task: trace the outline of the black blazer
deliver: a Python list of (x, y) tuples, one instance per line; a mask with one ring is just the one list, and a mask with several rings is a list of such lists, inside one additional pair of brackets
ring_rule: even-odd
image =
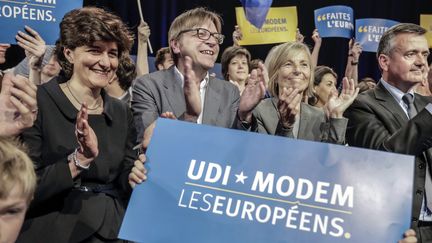
[(116, 239), (124, 213), (124, 204), (119, 197), (113, 197), (103, 193), (84, 192), (73, 190), (74, 186), (86, 184), (112, 184), (117, 192), (123, 195), (129, 195), (131, 190), (128, 184), (128, 176), (136, 156), (132, 149), (136, 136), (132, 115), (127, 105), (107, 95), (102, 90), (102, 97), (104, 101), (104, 110), (102, 115), (89, 115), (89, 123), (98, 137), (99, 155), (91, 164), (90, 170), (84, 171), (77, 178), (72, 179), (66, 158), (78, 146), (74, 132), (76, 117), (78, 111), (70, 102), (60, 88), (56, 78), (38, 88), (37, 99), (39, 111), (34, 126), (23, 133), (22, 138), (29, 148), (31, 157), (34, 162), (38, 179), (38, 183), (35, 195), (28, 212), (18, 242), (78, 242), (96, 233), (108, 239)]
[(412, 155), (416, 156), (413, 200), (412, 217), (412, 228), (416, 227), (421, 208), (424, 190), (426, 169), (425, 162), (429, 163), (429, 169), (431, 161), (429, 147), (430, 149), (432, 144), (432, 127), (430, 123), (432, 115), (424, 108), (432, 99), (416, 94), (414, 102), (418, 113), (413, 119), (409, 120), (402, 109), (393, 97), (380, 82), (376, 88), (368, 91), (359, 95), (352, 105), (345, 111), (345, 117), (349, 118), (347, 132), (347, 141), (349, 145), (398, 153)]

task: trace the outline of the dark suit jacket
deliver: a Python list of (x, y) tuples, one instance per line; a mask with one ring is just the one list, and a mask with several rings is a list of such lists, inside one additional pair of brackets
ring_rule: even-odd
[(98, 139), (99, 156), (92, 162), (89, 171), (83, 171), (77, 178), (72, 179), (67, 160), (67, 156), (73, 152), (78, 146), (76, 137), (74, 133), (75, 129), (76, 116), (78, 111), (70, 102), (59, 87), (57, 80), (53, 80), (39, 87), (37, 91), (37, 99), (39, 111), (34, 126), (23, 133), (22, 138), (29, 148), (31, 157), (34, 162), (38, 180), (36, 191), (21, 232), (17, 242), (45, 243), (50, 242), (79, 242), (96, 232), (108, 239), (116, 239), (124, 213), (124, 203), (118, 198), (109, 196), (103, 193), (84, 192), (73, 190), (73, 187), (82, 184), (112, 184), (119, 193), (127, 194), (131, 191), (127, 179), (136, 156), (132, 149), (136, 136), (132, 115), (127, 105), (120, 101), (109, 96), (102, 92), (104, 103), (104, 111), (102, 115), (89, 115), (89, 123), (95, 132)]
[(425, 181), (425, 162), (431, 163), (430, 159), (425, 159), (425, 152), (432, 146), (432, 128), (431, 123), (432, 115), (424, 108), (432, 99), (422, 96), (416, 94), (414, 102), (418, 113), (413, 119), (409, 120), (402, 109), (393, 97), (380, 82), (376, 88), (368, 91), (359, 95), (352, 105), (346, 111), (345, 116), (349, 119), (347, 131), (347, 141), (349, 145), (367, 148), (412, 155), (416, 156), (415, 171), (412, 217), (412, 228), (416, 226), (422, 203)]
[[(174, 65), (170, 69), (151, 73), (138, 78), (134, 82), (132, 90), (132, 108), (135, 122), (138, 132), (138, 142), (142, 140), (144, 131), (161, 113), (169, 111), (174, 113), (177, 118), (181, 117), (186, 110), (184, 94), (179, 75), (175, 73)], [(240, 98), (238, 88), (226, 81), (210, 77), (205, 96), (202, 121), (203, 124), (211, 125), (228, 128), (236, 126), (236, 114), (239, 104)]]
[[(345, 139), (345, 134), (347, 123), (347, 119), (343, 118), (339, 119), (333, 119), (327, 120), (323, 110), (301, 102), (299, 130), (297, 138), (314, 141), (319, 141), (343, 144)], [(260, 104), (254, 109), (253, 114), (257, 122), (257, 126), (258, 127), (251, 129), (261, 133), (289, 137), (294, 138), (292, 129), (283, 129), (279, 122), (279, 113), (277, 107), (278, 99), (274, 97), (266, 99), (260, 102)]]

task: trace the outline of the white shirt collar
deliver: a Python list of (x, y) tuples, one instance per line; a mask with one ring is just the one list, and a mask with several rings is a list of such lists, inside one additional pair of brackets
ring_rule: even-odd
[[(388, 83), (382, 78), (381, 77), (380, 81), (383, 85), (389, 92), (397, 102), (402, 109), (403, 109), (407, 116), (409, 118), (408, 113), (407, 111), (408, 107), (402, 99), (402, 98), (405, 94), (405, 93)], [(406, 93), (410, 93), (414, 98), (413, 100), (415, 99), (414, 90), (413, 88)]]
[[(206, 87), (209, 81), (209, 72), (206, 72), (206, 74), (203, 80), (201, 80), (200, 85), (200, 89), (202, 89)], [(183, 89), (184, 85), (184, 76), (179, 70), (177, 67), (178, 66), (174, 66), (175, 73), (180, 76), (181, 86)]]

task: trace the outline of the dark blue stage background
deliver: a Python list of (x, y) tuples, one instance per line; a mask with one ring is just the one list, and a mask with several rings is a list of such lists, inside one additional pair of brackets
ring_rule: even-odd
[[(402, 22), (410, 22), (419, 24), (419, 14), (432, 14), (432, 3), (427, 0), (360, 0), (326, 0), (322, 1), (310, 0), (274, 0), (272, 6), (297, 6), (299, 27), (302, 33), (306, 36), (305, 42), (312, 46), (313, 42), (310, 37), (314, 27), (313, 11), (318, 8), (331, 5), (346, 5), (353, 7), (355, 18), (384, 18)], [(170, 23), (177, 15), (188, 9), (198, 6), (204, 6), (221, 14), (224, 22), (223, 32), (227, 37), (221, 48), (221, 52), (226, 47), (232, 45), (232, 33), (235, 23), (235, 7), (241, 6), (240, 1), (236, 0), (141, 0), (144, 18), (151, 28), (151, 42), (154, 50), (167, 45), (167, 34)], [(348, 40), (340, 38), (325, 38), (322, 45), (318, 64), (332, 66), (341, 77), (343, 75), (346, 63), (346, 58), (348, 50)], [(92, 5), (106, 8), (119, 14), (134, 31), (139, 23), (139, 14), (136, 0), (84, 0), (84, 5)], [(364, 53), (360, 57), (359, 78), (370, 76), (376, 79), (380, 77), (374, 53)], [(9, 50), (7, 56), (8, 62), (4, 65), (0, 69), (13, 66), (24, 57), (24, 53), (16, 46)], [(265, 58), (272, 45), (260, 45), (258, 46), (247, 46), (254, 58)], [(136, 47), (134, 47), (132, 55), (136, 53)]]

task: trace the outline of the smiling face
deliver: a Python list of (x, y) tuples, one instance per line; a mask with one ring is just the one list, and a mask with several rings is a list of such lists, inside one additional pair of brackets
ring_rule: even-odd
[(230, 80), (238, 82), (244, 82), (247, 78), (249, 73), (248, 60), (246, 56), (241, 54), (237, 55), (231, 59), (228, 65), (228, 76)]
[(428, 44), (424, 35), (419, 35), (408, 33), (401, 34), (398, 34), (393, 40), (392, 50), (389, 55), (381, 54), (379, 57), (380, 66), (383, 71), (383, 76), (384, 80), (404, 92), (406, 92), (417, 84), (422, 82), (423, 78), (426, 76), (427, 68), (427, 58), (429, 54)]
[[(178, 66), (182, 66), (185, 60), (185, 56), (189, 56), (192, 60), (192, 67), (195, 72), (206, 72), (213, 67), (217, 58), (219, 51), (219, 45), (216, 39), (212, 36), (207, 40), (201, 40), (197, 35), (197, 31), (189, 31), (181, 34), (178, 37), (171, 40), (170, 45), (174, 54), (178, 56)], [(205, 29), (212, 33), (218, 32), (214, 23), (209, 20), (205, 20), (202, 24), (198, 26), (194, 26), (193, 29), (200, 28)]]
[(0, 42), (0, 64), (1, 64), (5, 63), (6, 59), (5, 60), (6, 50), (11, 46), (8, 44), (1, 44)]
[(90, 88), (103, 88), (108, 85), (109, 81), (112, 80), (118, 66), (118, 51), (116, 42), (95, 41), (91, 46), (82, 46), (78, 47), (73, 50), (65, 49), (64, 53), (69, 62), (73, 64), (73, 70), (72, 79), (78, 79), (81, 83)]
[(286, 63), (280, 67), (278, 73), (278, 78), (279, 94), (280, 96), (284, 87), (288, 89), (289, 88), (297, 88), (302, 93), (307, 89), (310, 82), (311, 74), (311, 66), (309, 56), (303, 51), (298, 51), (297, 53), (293, 53), (288, 59)]
[(19, 233), (24, 220), (28, 204), (28, 197), (24, 196), (20, 187), (19, 184), (13, 187), (8, 196), (4, 199), (0, 199), (0, 243), (4, 243), (15, 242), (16, 239)]

